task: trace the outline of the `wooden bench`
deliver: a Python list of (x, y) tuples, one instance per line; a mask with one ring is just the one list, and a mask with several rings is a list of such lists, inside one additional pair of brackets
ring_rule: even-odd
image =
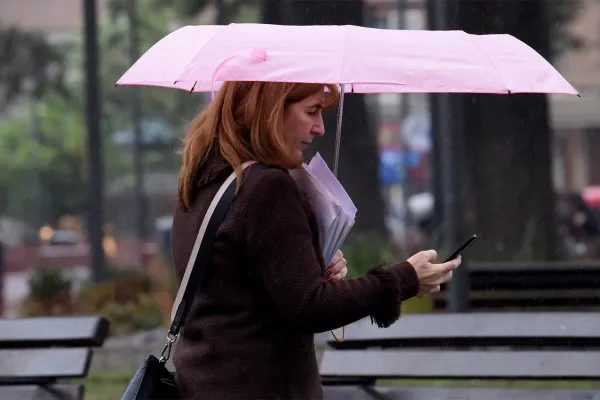
[[(346, 327), (345, 341), (339, 343), (333, 340), (328, 341), (329, 349), (325, 350), (320, 367), (325, 399), (378, 399), (419, 400), (454, 399), (600, 400), (600, 390), (531, 388), (527, 389), (494, 387), (494, 380), (527, 380), (531, 381), (552, 380), (596, 380), (600, 389), (600, 313), (474, 313), (470, 314), (436, 314), (406, 315), (390, 328), (380, 329), (365, 320)], [(454, 380), (453, 387), (375, 385), (380, 379), (427, 380)], [(468, 387), (466, 380), (486, 380), (485, 387)]]
[[(600, 263), (542, 262), (467, 263), (470, 276), (471, 298), (470, 304), (473, 311), (487, 311), (501, 309), (505, 310), (511, 308), (515, 311), (600, 311)], [(435, 296), (434, 309), (439, 310), (445, 310), (447, 303), (447, 287), (443, 287), (442, 292)]]
[(31, 400), (78, 400), (83, 398), (84, 389), (82, 384), (60, 383), (58, 381), (87, 377), (93, 352), (91, 348), (102, 346), (108, 334), (109, 322), (102, 316), (75, 316), (73, 317), (50, 317), (7, 319), (0, 319), (0, 399)]

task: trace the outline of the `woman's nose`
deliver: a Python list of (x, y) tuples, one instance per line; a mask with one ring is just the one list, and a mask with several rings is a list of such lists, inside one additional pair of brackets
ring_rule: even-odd
[(321, 119), (315, 126), (314, 124), (312, 131), (313, 135), (318, 136), (323, 136), (325, 132), (323, 120)]

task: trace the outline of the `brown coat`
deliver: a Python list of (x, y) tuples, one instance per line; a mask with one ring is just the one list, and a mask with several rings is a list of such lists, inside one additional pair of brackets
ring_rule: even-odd
[[(219, 231), (213, 252), (212, 263), (206, 273), (203, 285), (195, 300), (174, 352), (174, 361), (179, 385), (185, 400), (300, 399), (322, 399), (322, 393), (314, 346), (314, 333), (331, 330), (369, 316), (380, 326), (388, 326), (399, 318), (401, 301), (417, 295), (419, 284), (415, 271), (407, 261), (390, 268), (376, 267), (363, 278), (328, 283), (323, 274), (325, 268), (319, 249), (317, 223), (309, 203), (303, 196), (287, 171), (274, 167), (255, 165), (235, 199)], [(172, 248), (177, 277), (181, 281), (201, 221), (215, 193), (232, 170), (220, 157), (215, 157), (200, 170), (199, 189), (191, 213), (176, 210), (172, 233)]]

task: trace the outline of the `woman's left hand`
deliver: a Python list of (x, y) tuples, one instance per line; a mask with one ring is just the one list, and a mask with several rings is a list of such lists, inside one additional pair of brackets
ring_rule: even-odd
[(343, 254), (339, 249), (334, 256), (334, 257), (330, 264), (328, 265), (326, 273), (326, 279), (330, 282), (338, 280), (342, 280), (346, 277), (347, 273), (347, 262), (345, 258), (344, 259)]

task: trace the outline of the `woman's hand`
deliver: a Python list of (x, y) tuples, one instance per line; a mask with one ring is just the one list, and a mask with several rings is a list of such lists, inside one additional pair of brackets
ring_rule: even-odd
[(421, 297), (428, 294), (436, 293), (440, 291), (440, 285), (449, 281), (452, 277), (452, 273), (461, 263), (462, 258), (460, 256), (453, 260), (442, 264), (435, 264), (431, 263), (437, 258), (437, 252), (434, 250), (426, 250), (418, 253), (410, 257), (407, 261), (412, 265), (416, 272), (420, 282), (420, 288), (417, 296)]
[(330, 264), (328, 265), (326, 273), (326, 279), (330, 282), (338, 280), (343, 280), (347, 274), (347, 262), (345, 258), (343, 258), (343, 254), (339, 249), (334, 256), (334, 257)]

